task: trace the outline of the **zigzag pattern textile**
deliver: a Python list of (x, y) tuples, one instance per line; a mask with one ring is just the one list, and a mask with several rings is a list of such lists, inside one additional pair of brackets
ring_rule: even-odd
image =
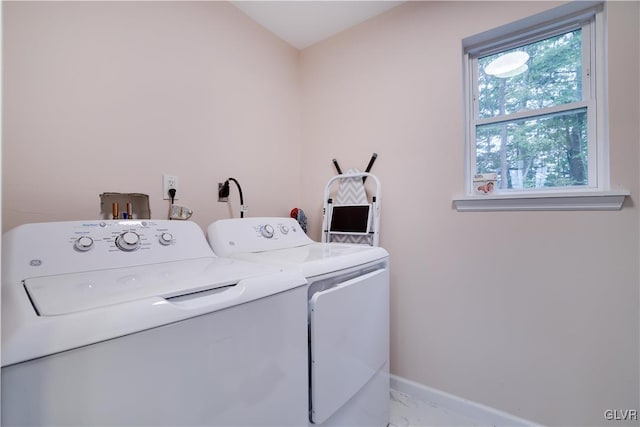
[[(340, 179), (339, 184), (338, 192), (334, 200), (334, 206), (344, 205), (367, 204), (368, 202), (364, 184), (361, 177), (354, 178), (346, 178)], [(363, 244), (370, 244), (370, 237), (361, 235), (350, 235), (331, 235), (331, 242)], [(359, 173), (359, 169), (351, 169), (346, 172), (349, 173)]]

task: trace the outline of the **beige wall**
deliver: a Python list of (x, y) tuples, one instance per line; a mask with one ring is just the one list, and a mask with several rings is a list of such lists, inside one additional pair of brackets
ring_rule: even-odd
[(380, 154), (373, 170), (383, 182), (381, 244), (390, 251), (392, 263), (392, 340), (391, 369), (394, 374), (542, 423), (553, 425), (602, 425), (606, 408), (639, 408), (639, 283), (639, 217), (635, 199), (639, 189), (639, 72), (638, 3), (609, 3), (609, 36), (612, 187), (630, 189), (632, 197), (621, 212), (511, 212), (459, 213), (452, 208), (452, 197), (463, 194), (463, 113), (461, 39), (553, 7), (557, 2), (408, 2), (379, 17), (302, 52), (304, 189), (302, 205), (309, 211), (315, 237), (319, 237), (320, 199), (326, 180), (334, 174), (330, 159), (336, 157), (343, 168), (364, 168), (372, 151)]
[(234, 175), (243, 186), (250, 215), (286, 215), (291, 207), (300, 206), (309, 214), (312, 236), (318, 239), (322, 195), (326, 181), (335, 174), (330, 159), (337, 158), (343, 168), (364, 168), (372, 152), (380, 154), (373, 170), (383, 182), (382, 243), (392, 255), (392, 373), (540, 422), (553, 425), (604, 425), (603, 409), (638, 409), (639, 283), (639, 215), (635, 200), (639, 189), (639, 3), (610, 3), (610, 85), (612, 186), (631, 190), (632, 198), (620, 212), (552, 212), (456, 213), (451, 198), (463, 192), (461, 39), (554, 6), (552, 2), (410, 2), (299, 54), (249, 20), (232, 6), (221, 2), (70, 2), (4, 2), (3, 97), (3, 231), (24, 222), (95, 218), (99, 212), (98, 194), (105, 191), (149, 193), (153, 217), (163, 217), (168, 204), (161, 199), (161, 174), (170, 173), (180, 176), (180, 203), (195, 209), (194, 220), (202, 226), (230, 215), (227, 205), (216, 202), (217, 182)]
[[(238, 217), (238, 204), (217, 203), (217, 182), (234, 176), (242, 186), (250, 215), (285, 215), (299, 202), (300, 153), (298, 51), (276, 38), (227, 2), (4, 2), (3, 202), (3, 231), (25, 222), (97, 218), (100, 211), (98, 195), (103, 192), (140, 192), (150, 195), (152, 217), (166, 218), (169, 202), (162, 200), (162, 173), (179, 176), (179, 203), (195, 210), (192, 219), (204, 227), (215, 219), (230, 217), (229, 206)], [(238, 193), (232, 186), (232, 202)]]

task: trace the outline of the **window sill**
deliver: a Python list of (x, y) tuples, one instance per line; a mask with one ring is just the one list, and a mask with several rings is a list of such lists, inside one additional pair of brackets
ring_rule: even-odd
[(466, 196), (455, 198), (453, 202), (457, 211), (555, 211), (559, 210), (568, 211), (621, 210), (625, 197), (631, 195), (627, 190), (611, 191), (575, 193), (527, 194), (495, 194), (487, 196)]

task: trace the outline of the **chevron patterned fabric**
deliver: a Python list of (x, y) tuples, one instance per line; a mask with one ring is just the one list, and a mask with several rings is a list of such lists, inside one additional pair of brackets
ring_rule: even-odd
[[(340, 180), (338, 192), (334, 203), (337, 205), (343, 205), (364, 204), (368, 203), (364, 184), (361, 177), (355, 178), (345, 178)], [(359, 173), (360, 171), (356, 169), (350, 169), (347, 173)]]
[[(334, 200), (334, 206), (344, 205), (367, 204), (368, 202), (364, 184), (361, 177), (355, 178), (345, 178), (340, 180), (339, 185), (338, 192)], [(331, 235), (331, 242), (364, 244), (371, 245), (371, 240), (370, 236), (364, 235)], [(351, 169), (346, 172), (349, 173), (359, 173), (359, 169)]]

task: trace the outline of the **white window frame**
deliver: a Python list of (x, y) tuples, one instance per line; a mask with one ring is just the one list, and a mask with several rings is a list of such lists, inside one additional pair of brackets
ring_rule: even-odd
[[(607, 73), (605, 49), (606, 37), (605, 5), (601, 2), (571, 2), (571, 3), (463, 40), (465, 113), (465, 196), (454, 199), (457, 210), (531, 210), (620, 209), (628, 191), (611, 192), (609, 178), (608, 136)], [(478, 98), (474, 92), (478, 82), (477, 67), (478, 58), (554, 36), (582, 27), (583, 41), (583, 99), (570, 105), (543, 110), (543, 114), (583, 107), (587, 107), (588, 135), (588, 184), (584, 186), (558, 187), (549, 188), (496, 190), (491, 195), (474, 195), (472, 181), (476, 168), (476, 125), (491, 123), (494, 119), (478, 119)], [(531, 112), (511, 114), (509, 118), (514, 120), (524, 115), (530, 116)]]

